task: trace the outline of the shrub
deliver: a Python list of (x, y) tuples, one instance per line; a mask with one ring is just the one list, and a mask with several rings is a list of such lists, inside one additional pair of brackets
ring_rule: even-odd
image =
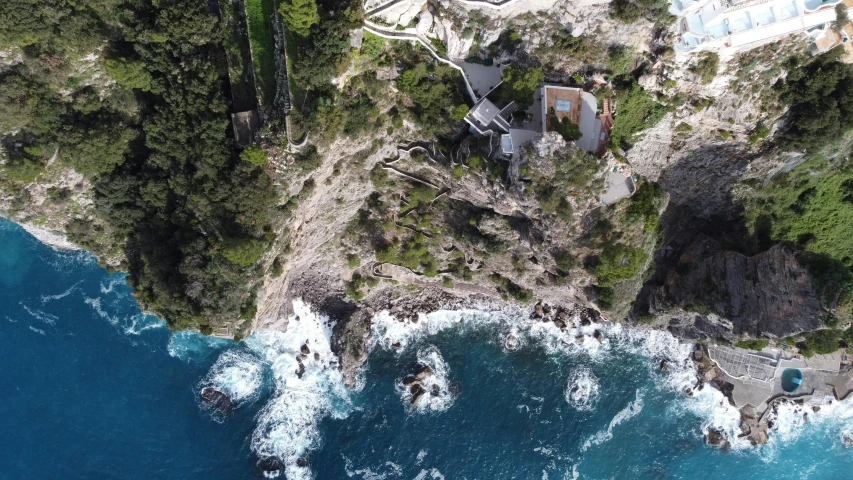
[(240, 153), (240, 157), (242, 160), (259, 167), (263, 167), (268, 161), (268, 155), (265, 150), (256, 144), (250, 145)]
[(25, 157), (20, 157), (12, 160), (8, 161), (4, 168), (9, 179), (19, 182), (28, 183), (33, 181), (44, 171), (45, 167), (40, 161)]
[(460, 165), (457, 165), (453, 170), (453, 177), (456, 179), (460, 179), (464, 177), (466, 172), (465, 171), (464, 167)]
[(638, 133), (655, 125), (662, 118), (665, 113), (664, 107), (653, 100), (647, 91), (634, 82), (628, 89), (623, 91), (618, 95), (619, 103), (619, 110), (614, 121), (614, 126), (611, 132), (611, 147), (618, 148), (623, 145), (630, 146), (635, 140)]
[(463, 120), (467, 115), (469, 111), (468, 105), (464, 104), (460, 104), (453, 109), (452, 116), (455, 120)]
[(750, 339), (746, 340), (738, 341), (734, 346), (743, 349), (759, 351), (768, 346), (769, 341), (765, 339)]
[(497, 273), (492, 273), (489, 277), (492, 282), (495, 283), (501, 296), (506, 299), (511, 298), (522, 303), (530, 302), (533, 298), (533, 291), (522, 287), (509, 279)]
[(263, 241), (252, 238), (233, 238), (226, 241), (222, 251), (222, 255), (231, 262), (240, 266), (249, 266), (254, 264), (263, 256), (265, 246)]
[(597, 282), (600, 287), (611, 287), (620, 281), (632, 278), (637, 274), (647, 259), (647, 256), (643, 250), (623, 243), (608, 243), (602, 250), (598, 260), (598, 264), (594, 267), (593, 271), (597, 278)]
[(273, 278), (277, 278), (281, 276), (283, 272), (283, 265), (279, 257), (276, 257), (273, 262), (271, 270), (271, 275)]
[(567, 117), (562, 118), (562, 121), (555, 116), (550, 116), (549, 123), (551, 129), (559, 133), (568, 143), (580, 139), (582, 135), (578, 125), (573, 122)]
[(502, 79), (504, 83), (509, 90), (510, 99), (515, 102), (521, 111), (527, 110), (533, 103), (533, 97), (536, 89), (544, 79), (543, 69), (536, 67), (521, 69), (514, 66), (510, 66), (502, 72)]
[(359, 256), (355, 254), (348, 254), (347, 257), (347, 266), (352, 269), (355, 268), (359, 267), (361, 263), (361, 260)]
[(703, 52), (701, 56), (695, 65), (691, 66), (688, 70), (692, 73), (700, 77), (701, 83), (708, 84), (716, 77), (719, 66), (719, 55), (714, 52)]

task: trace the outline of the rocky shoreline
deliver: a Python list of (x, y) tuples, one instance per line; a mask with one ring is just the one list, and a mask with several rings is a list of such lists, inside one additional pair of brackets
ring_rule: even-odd
[(83, 249), (69, 240), (65, 235), (48, 230), (31, 224), (23, 223), (18, 224), (30, 234), (42, 243), (57, 250), (64, 251), (76, 251)]

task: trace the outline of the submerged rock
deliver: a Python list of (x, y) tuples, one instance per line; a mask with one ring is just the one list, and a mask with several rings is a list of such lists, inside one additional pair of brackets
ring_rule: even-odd
[(411, 401), (410, 400), (411, 405), (416, 405), (424, 395), (426, 391), (420, 383), (414, 383), (410, 388), (410, 392), (412, 396)]
[(669, 364), (668, 360), (664, 359), (660, 362), (659, 368), (660, 372), (668, 372), (669, 368)]
[(278, 457), (273, 456), (262, 458), (256, 463), (265, 478), (276, 478), (280, 477), (284, 468), (283, 462)]
[(432, 368), (428, 365), (421, 365), (415, 370), (415, 375), (418, 380), (422, 380), (426, 378), (430, 377), (434, 375)]
[(505, 345), (508, 350), (516, 350), (519, 346), (519, 340), (516, 336), (512, 335), (510, 335), (506, 338)]
[(231, 414), (233, 410), (233, 404), (230, 398), (223, 392), (213, 387), (204, 387), (201, 392), (201, 403), (203, 407), (216, 413), (227, 415)]
[(307, 344), (303, 344), (300, 349), (301, 353), (306, 356), (310, 354), (311, 352)]
[(595, 330), (593, 335), (596, 340), (600, 343), (604, 342), (603, 341), (603, 335), (601, 331), (597, 330)]
[(722, 431), (717, 430), (713, 428), (708, 428), (705, 435), (706, 442), (710, 445), (718, 446), (726, 450), (729, 446), (729, 443)]
[(843, 433), (842, 436), (842, 444), (844, 448), (848, 448), (853, 447), (853, 433)]

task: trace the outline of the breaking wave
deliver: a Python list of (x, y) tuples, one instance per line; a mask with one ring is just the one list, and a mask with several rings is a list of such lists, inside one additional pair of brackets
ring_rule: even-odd
[[(330, 342), (332, 323), (324, 316), (318, 315), (299, 299), (293, 302), (293, 313), (290, 318), (285, 332), (271, 331), (257, 332), (246, 339), (246, 345), (270, 367), (275, 385), (274, 395), (258, 415), (258, 424), (252, 437), (251, 444), (253, 451), (262, 459), (275, 459), (282, 464), (285, 477), (289, 480), (310, 479), (312, 474), (305, 457), (309, 451), (317, 449), (322, 441), (318, 424), (323, 417), (344, 418), (351, 410), (351, 402), (340, 371), (336, 368), (337, 358), (331, 351)], [(283, 472), (271, 472), (271, 477)]]
[(582, 411), (592, 411), (600, 395), (598, 379), (589, 369), (583, 368), (576, 371), (569, 377), (565, 395), (566, 400), (575, 410)]
[(264, 367), (260, 360), (249, 352), (238, 350), (228, 350), (221, 354), (206, 376), (199, 384), (199, 391), (205, 387), (213, 387), (228, 396), (235, 407), (256, 401), (261, 392), (264, 378)]

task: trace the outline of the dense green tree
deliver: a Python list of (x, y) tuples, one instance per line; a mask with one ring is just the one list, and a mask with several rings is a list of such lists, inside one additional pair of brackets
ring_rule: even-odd
[(525, 110), (533, 104), (535, 91), (540, 85), (544, 78), (543, 69), (536, 67), (521, 69), (514, 66), (510, 66), (502, 72), (502, 79), (508, 90), (509, 99), (515, 101), (521, 111)]
[(256, 144), (251, 144), (241, 152), (240, 157), (242, 160), (256, 166), (263, 167), (268, 161), (268, 155), (266, 151)]
[(311, 27), (319, 22), (320, 18), (315, 0), (284, 0), (280, 5), (279, 10), (284, 20), (287, 30), (300, 36), (305, 37), (309, 35)]
[(786, 127), (782, 134), (782, 142), (785, 147), (806, 150), (818, 149), (823, 146), (830, 140), (838, 137), (853, 127), (853, 66), (840, 62), (839, 58), (844, 52), (843, 46), (839, 46), (827, 53), (816, 57), (808, 64), (792, 67), (785, 78), (777, 84), (782, 102), (790, 106), (787, 116)]
[(131, 89), (139, 89), (145, 91), (150, 91), (152, 87), (153, 78), (144, 62), (125, 58), (107, 59), (105, 62), (105, 69), (118, 84)]
[(559, 133), (565, 140), (569, 142), (577, 140), (581, 138), (582, 134), (579, 129), (579, 126), (573, 122), (567, 117), (562, 118), (562, 120), (558, 119), (555, 115), (552, 115), (549, 120), (549, 125), (551, 129)]

